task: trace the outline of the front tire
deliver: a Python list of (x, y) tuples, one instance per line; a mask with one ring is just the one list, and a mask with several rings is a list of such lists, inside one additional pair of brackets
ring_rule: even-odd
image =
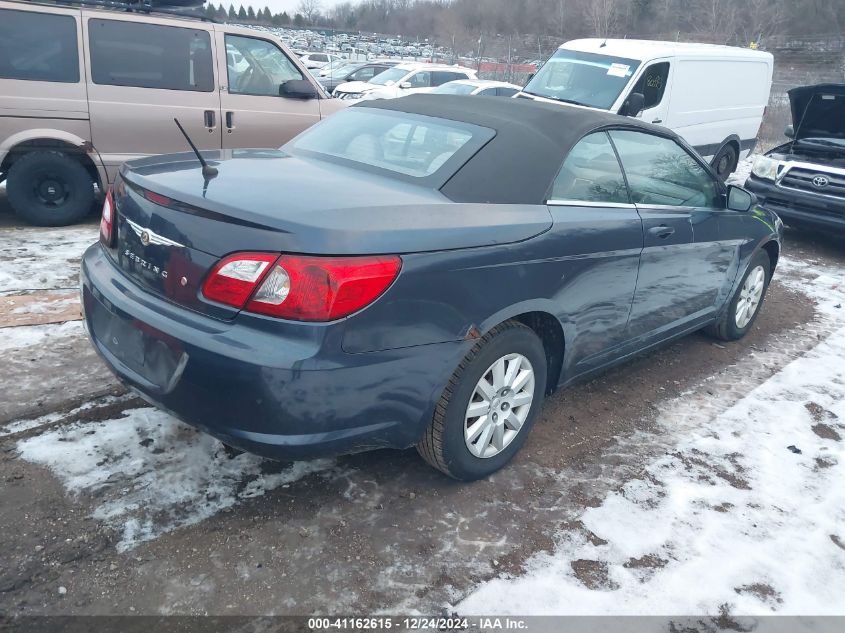
[(65, 226), (79, 222), (91, 212), (95, 197), (93, 180), (84, 166), (78, 161), (59, 151), (39, 151), (26, 154), (16, 160), (9, 169), (7, 183), (7, 197), (16, 214), (32, 224), (40, 226)]
[(735, 293), (724, 312), (717, 322), (707, 328), (706, 332), (716, 338), (726, 341), (736, 341), (745, 336), (751, 329), (761, 309), (771, 277), (771, 263), (766, 251), (760, 251), (752, 259)]
[(542, 342), (531, 329), (516, 321), (508, 321), (494, 328), (477, 342), (455, 371), (437, 404), (433, 418), (417, 445), (418, 452), (429, 464), (456, 479), (468, 482), (486, 477), (506, 465), (524, 444), (541, 408), (546, 387), (547, 361)]

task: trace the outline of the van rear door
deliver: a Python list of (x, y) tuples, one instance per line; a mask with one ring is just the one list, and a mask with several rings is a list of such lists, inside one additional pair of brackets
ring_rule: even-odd
[(125, 161), (149, 155), (184, 151), (187, 147), (173, 120), (177, 117), (199, 149), (221, 149), (219, 94), (217, 90), (213, 32), (209, 26), (198, 21), (173, 25), (173, 20), (123, 13), (114, 17), (101, 12), (83, 11), (83, 22), (87, 41), (88, 95), (93, 143), (112, 173)]

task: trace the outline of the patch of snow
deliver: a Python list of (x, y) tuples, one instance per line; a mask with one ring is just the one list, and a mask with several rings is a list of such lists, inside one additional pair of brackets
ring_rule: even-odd
[(43, 345), (57, 338), (84, 336), (84, 328), (81, 321), (69, 321), (64, 323), (43, 325), (10, 327), (0, 328), (0, 352), (24, 348), (37, 345)]
[(98, 239), (98, 228), (95, 224), (51, 229), (32, 227), (0, 230), (0, 293), (6, 294), (28, 290), (71, 289), (78, 287), (79, 265), (83, 252)]
[(739, 186), (743, 186), (750, 175), (753, 164), (757, 156), (756, 154), (752, 154), (739, 162), (736, 169), (727, 179), (727, 183)]
[(116, 548), (122, 552), (183, 526), (195, 524), (246, 499), (253, 498), (312, 473), (329, 469), (335, 461), (326, 459), (283, 464), (245, 453), (230, 457), (222, 443), (210, 436), (178, 421), (166, 414), (151, 408), (125, 410), (125, 417), (101, 422), (84, 422), (72, 424), (17, 443), (22, 458), (49, 468), (71, 493), (90, 495), (98, 504), (92, 516), (120, 530), (123, 535)]
[[(481, 585), (455, 607), (460, 613), (564, 615), (715, 615), (723, 608), (734, 615), (781, 614), (845, 615), (845, 489), (845, 345), (845, 272), (840, 268), (782, 258), (776, 282), (799, 290), (815, 303), (820, 331), (832, 332), (827, 339), (728, 406), (723, 389), (696, 389), (696, 393), (665, 402), (657, 422), (668, 445), (664, 455), (652, 458), (637, 477), (576, 518), (584, 529), (567, 530), (558, 535), (555, 552), (532, 557), (522, 577), (500, 577)], [(565, 482), (567, 472), (557, 475)]]

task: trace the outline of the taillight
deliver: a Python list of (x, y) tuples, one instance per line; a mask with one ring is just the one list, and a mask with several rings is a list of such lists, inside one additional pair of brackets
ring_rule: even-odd
[(113, 200), (112, 190), (109, 188), (106, 195), (102, 211), (100, 227), (100, 240), (105, 246), (109, 247), (113, 246), (114, 238), (115, 210)]
[(222, 260), (214, 267), (204, 283), (202, 291), (204, 296), (211, 300), (241, 309), (255, 290), (261, 280), (266, 274), (269, 268), (278, 258), (278, 254), (256, 253), (239, 253), (227, 257)]
[[(397, 256), (321, 257), (244, 253), (229, 256), (216, 265), (203, 286), (203, 293), (207, 298), (252, 312), (285, 319), (305, 321), (329, 321), (347, 316), (367, 306), (380, 297), (396, 278), (401, 268), (401, 259)], [(243, 271), (236, 280), (232, 280), (234, 270)], [(258, 267), (257, 261), (267, 265)]]

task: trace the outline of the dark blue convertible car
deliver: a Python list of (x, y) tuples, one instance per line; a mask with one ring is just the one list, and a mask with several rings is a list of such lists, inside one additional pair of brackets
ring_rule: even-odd
[(723, 340), (739, 339), (753, 326), (780, 253), (781, 222), (740, 188), (724, 186), (700, 157), (672, 132), (627, 118), (570, 107), (516, 100), (424, 95), (358, 104), (316, 125), (279, 150), (237, 150), (203, 154), (215, 170), (204, 172), (193, 153), (154, 157), (126, 164), (104, 207), (100, 242), (86, 251), (82, 265), (82, 292), (87, 329), (97, 350), (115, 373), (148, 401), (236, 447), (277, 458), (301, 458), (379, 448), (415, 446), (429, 463), (455, 478), (473, 480), (500, 469), (524, 443), (547, 393), (652, 347), (704, 327)]

